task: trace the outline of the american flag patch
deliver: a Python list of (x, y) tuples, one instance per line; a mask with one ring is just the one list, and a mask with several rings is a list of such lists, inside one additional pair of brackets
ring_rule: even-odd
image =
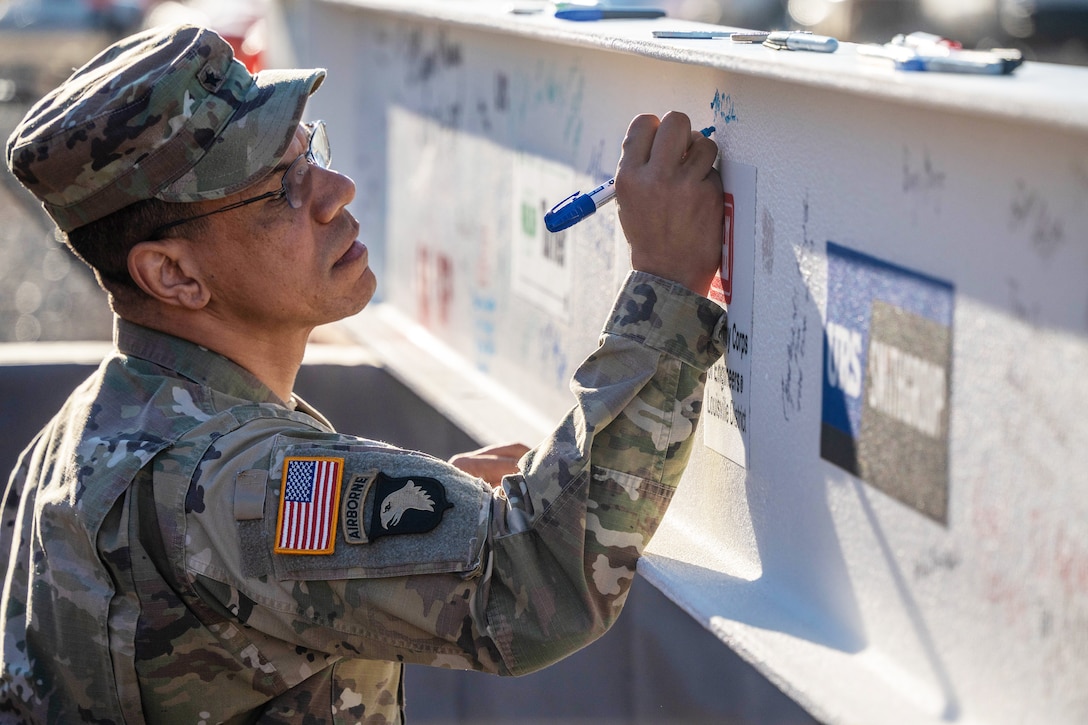
[(280, 496), (281, 500), (277, 529), (275, 552), (297, 554), (331, 554), (334, 546), (343, 464), (343, 458), (290, 458), (285, 458)]

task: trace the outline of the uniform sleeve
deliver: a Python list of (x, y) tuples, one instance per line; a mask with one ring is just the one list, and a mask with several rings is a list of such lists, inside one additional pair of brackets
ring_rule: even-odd
[(576, 371), (571, 384), (577, 403), (548, 440), (525, 457), (522, 473), (504, 480), (507, 500), (496, 505), (493, 530), (493, 562), (487, 611), (492, 635), (512, 673), (531, 672), (575, 651), (605, 631), (615, 619), (626, 598), (638, 560), (662, 518), (689, 457), (701, 408), (705, 370), (724, 353), (725, 314), (719, 306), (675, 284), (646, 274), (632, 272), (618, 298), (595, 353)]
[[(606, 631), (621, 610), (639, 558), (664, 514), (689, 455), (700, 410), (705, 371), (724, 352), (725, 313), (719, 306), (673, 283), (645, 274), (632, 272), (621, 290), (596, 350), (577, 370), (571, 384), (576, 403), (554, 432), (522, 461), (521, 471), (494, 490), (439, 460), (320, 430), (302, 431), (260, 419), (220, 438), (205, 452), (185, 501), (200, 501), (199, 511), (186, 502), (186, 531), (172, 537), (184, 543), (182, 568), (202, 601), (245, 624), (246, 647), (268, 659), (302, 657), (306, 649), (332, 656), (476, 669), (507, 675), (531, 672), (574, 652)], [(301, 486), (325, 470), (339, 483), (333, 523), (315, 526), (332, 540), (300, 541), (291, 538), (290, 512)]]

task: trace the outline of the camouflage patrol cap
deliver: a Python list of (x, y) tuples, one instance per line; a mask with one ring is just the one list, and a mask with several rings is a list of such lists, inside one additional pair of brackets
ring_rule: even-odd
[(6, 154), (9, 170), (33, 193), (61, 229), (67, 232), (149, 197), (171, 202), (188, 202), (220, 198), (251, 185), (276, 167), (292, 140), (307, 99), (325, 77), (324, 69), (262, 71), (254, 77), (234, 55), (231, 46), (213, 31), (188, 25), (144, 31), (109, 46), (33, 107), (8, 139)]

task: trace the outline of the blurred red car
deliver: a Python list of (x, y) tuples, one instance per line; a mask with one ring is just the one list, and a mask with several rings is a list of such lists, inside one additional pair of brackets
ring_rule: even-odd
[(189, 0), (181, 3), (171, 0), (157, 5), (148, 13), (144, 22), (145, 27), (181, 23), (189, 23), (214, 29), (231, 44), (238, 59), (244, 63), (252, 73), (262, 69), (263, 56), (266, 45), (266, 0)]

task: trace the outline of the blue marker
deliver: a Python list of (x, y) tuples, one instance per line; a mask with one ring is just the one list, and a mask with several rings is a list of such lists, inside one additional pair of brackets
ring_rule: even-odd
[(555, 13), (555, 18), (574, 21), (595, 21), (609, 19), (649, 19), (662, 17), (666, 15), (665, 10), (645, 8), (632, 8), (593, 6), (571, 6), (561, 4)]
[[(544, 218), (545, 227), (551, 232), (557, 232), (567, 229), (594, 213), (602, 206), (613, 200), (615, 196), (615, 179), (614, 177), (586, 194), (576, 192), (556, 205)], [(699, 132), (705, 137), (709, 137), (715, 130), (715, 126), (709, 126)]]

